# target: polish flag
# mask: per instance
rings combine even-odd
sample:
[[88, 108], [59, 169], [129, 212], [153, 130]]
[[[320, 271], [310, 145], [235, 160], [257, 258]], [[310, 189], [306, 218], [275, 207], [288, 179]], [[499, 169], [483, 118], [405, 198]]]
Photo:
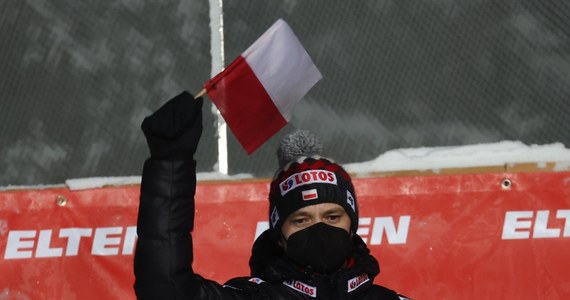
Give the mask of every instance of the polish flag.
[[318, 199], [318, 196], [317, 189], [312, 189], [308, 190], [302, 191], [302, 199], [305, 201]]
[[233, 133], [249, 155], [289, 122], [291, 118], [294, 107], [309, 90], [323, 77], [300, 42], [286, 22], [280, 18], [256, 41], [223, 71], [205, 83], [204, 87], [209, 97], [215, 104]]

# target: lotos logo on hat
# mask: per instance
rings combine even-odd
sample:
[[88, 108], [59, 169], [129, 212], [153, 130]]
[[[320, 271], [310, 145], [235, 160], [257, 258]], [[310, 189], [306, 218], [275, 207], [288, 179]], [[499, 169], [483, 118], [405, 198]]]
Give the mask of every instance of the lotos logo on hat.
[[337, 179], [335, 173], [325, 170], [309, 170], [293, 174], [279, 184], [281, 193], [282, 196], [294, 189], [300, 186], [313, 183], [321, 183], [332, 184], [337, 185]]

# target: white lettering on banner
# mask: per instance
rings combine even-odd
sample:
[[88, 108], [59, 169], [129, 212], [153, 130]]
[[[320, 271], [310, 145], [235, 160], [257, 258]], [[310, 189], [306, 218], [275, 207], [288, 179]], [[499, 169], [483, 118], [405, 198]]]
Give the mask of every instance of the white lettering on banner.
[[136, 236], [137, 238], [136, 230], [137, 230], [136, 226], [129, 226], [131, 227], [126, 227], [125, 239], [124, 240], [122, 252], [121, 254], [124, 255], [130, 255], [134, 253], [134, 247], [136, 243]]
[[[377, 245], [381, 244], [383, 236], [385, 233], [388, 244], [405, 244], [407, 240], [411, 216], [401, 216], [399, 218], [397, 227], [393, 216], [391, 217], [359, 218], [359, 227], [356, 233], [363, 238], [364, 242], [368, 244], [368, 236], [371, 236], [369, 245]], [[255, 240], [266, 230], [269, 229], [269, 222], [265, 221], [257, 222], [255, 234]]]
[[[54, 230], [50, 229], [39, 230], [12, 230], [8, 232], [8, 237], [4, 255], [4, 259], [46, 258], [51, 257], [77, 256], [83, 240], [90, 238], [92, 241], [91, 254], [104, 256], [117, 255], [132, 255], [134, 251], [134, 247], [136, 240], [136, 226], [128, 227], [77, 228], [65, 228], [59, 229], [58, 235], [54, 238]], [[64, 247], [53, 247], [53, 242], [57, 240], [63, 240]]]
[[92, 228], [60, 228], [59, 238], [68, 238], [68, 244], [67, 244], [65, 256], [77, 256], [78, 254], [81, 237], [90, 237], [92, 233]]
[[52, 232], [52, 230], [40, 230], [38, 241], [36, 249], [36, 257], [38, 258], [57, 257], [61, 257], [63, 252], [63, 248], [50, 248]]
[[36, 238], [36, 230], [31, 231], [9, 231], [5, 253], [5, 259], [30, 258], [32, 257], [32, 250], [34, 246], [34, 241], [29, 239]]
[[103, 255], [101, 256], [110, 255], [117, 255], [119, 251], [118, 247], [121, 241], [118, 235], [122, 235], [123, 227], [107, 227], [105, 228], [99, 228], [95, 233], [95, 235], [91, 254], [96, 255]]
[[549, 227], [550, 211], [544, 210], [536, 211], [536, 217], [535, 215], [535, 211], [506, 211], [503, 227], [502, 236], [502, 240], [513, 239], [527, 239], [531, 238], [531, 228], [532, 230], [532, 239], [543, 238], [549, 238], [570, 237], [570, 209], [561, 209], [556, 211], [556, 219], [564, 219], [564, 229]]
[[[388, 244], [406, 244], [407, 240], [411, 216], [400, 216], [396, 227], [394, 217], [389, 217], [363, 218], [359, 218], [359, 227], [357, 232], [363, 239], [365, 243], [368, 243], [368, 236], [370, 236], [370, 245], [378, 245], [382, 243], [382, 239], [385, 233]], [[370, 235], [370, 225], [372, 229], [372, 231]]]

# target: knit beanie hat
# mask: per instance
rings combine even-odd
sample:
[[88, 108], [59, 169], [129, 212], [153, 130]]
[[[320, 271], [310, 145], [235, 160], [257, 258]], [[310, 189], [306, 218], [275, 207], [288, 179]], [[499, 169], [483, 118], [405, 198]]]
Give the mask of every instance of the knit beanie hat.
[[351, 220], [351, 231], [355, 234], [358, 227], [358, 210], [354, 188], [349, 175], [342, 167], [330, 159], [321, 156], [322, 146], [316, 136], [305, 130], [296, 130], [284, 138], [277, 152], [279, 167], [271, 183], [269, 196], [270, 204], [270, 227], [279, 231], [283, 223], [292, 212], [304, 207], [321, 203], [334, 203], [342, 206], [347, 213]]

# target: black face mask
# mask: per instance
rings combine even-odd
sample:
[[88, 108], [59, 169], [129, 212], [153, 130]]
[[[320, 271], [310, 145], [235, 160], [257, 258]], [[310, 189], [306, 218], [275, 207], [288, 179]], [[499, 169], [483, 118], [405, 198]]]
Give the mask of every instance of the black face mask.
[[285, 253], [286, 256], [301, 267], [314, 270], [316, 272], [326, 274], [334, 272], [342, 267], [352, 250], [352, 243], [349, 233], [344, 229], [328, 225], [322, 222], [320, 222], [307, 228], [294, 233], [287, 239], [287, 247]]

